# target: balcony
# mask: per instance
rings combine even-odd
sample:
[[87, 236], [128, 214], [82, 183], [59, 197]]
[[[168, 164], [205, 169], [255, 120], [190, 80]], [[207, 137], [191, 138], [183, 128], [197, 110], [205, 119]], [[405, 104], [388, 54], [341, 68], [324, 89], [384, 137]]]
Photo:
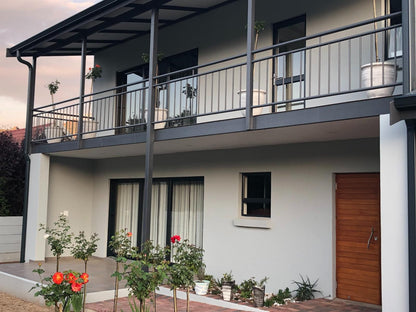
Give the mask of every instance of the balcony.
[[[310, 111], [320, 107], [369, 101], [386, 104], [390, 96], [402, 94], [402, 67], [401, 24], [374, 28], [374, 23], [389, 25], [392, 18], [400, 16], [399, 12], [378, 18], [268, 46], [254, 51], [252, 63], [253, 73], [252, 85], [253, 93], [251, 112], [246, 109], [247, 55], [241, 54], [212, 62], [158, 75], [154, 78], [155, 106], [155, 119], [152, 123], [155, 130], [212, 124], [218, 121], [228, 122], [232, 120], [265, 116], [279, 120], [279, 115], [284, 112], [291, 114], [297, 111]], [[147, 109], [149, 94], [149, 80], [143, 76], [130, 83], [57, 103], [35, 108], [33, 112], [33, 128], [32, 143], [38, 146], [48, 143], [79, 142], [93, 138], [126, 135], [146, 132]], [[382, 92], [371, 100], [376, 90]], [[363, 78], [362, 71], [366, 71], [367, 78]], [[381, 74], [378, 80], [371, 79]]]

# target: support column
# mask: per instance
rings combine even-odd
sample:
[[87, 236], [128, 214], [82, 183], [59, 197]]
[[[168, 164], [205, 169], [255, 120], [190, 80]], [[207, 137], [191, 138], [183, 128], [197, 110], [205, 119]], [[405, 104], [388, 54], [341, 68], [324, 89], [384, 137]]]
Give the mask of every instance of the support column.
[[81, 60], [80, 81], [80, 91], [79, 104], [80, 102], [79, 111], [78, 132], [78, 144], [80, 144], [81, 143], [83, 128], [84, 103], [85, 87], [85, 74], [86, 58], [87, 42], [87, 38], [84, 38], [82, 42], [81, 56]]
[[152, 11], [151, 20], [150, 42], [149, 57], [149, 84], [148, 111], [147, 122], [146, 143], [145, 166], [144, 198], [143, 203], [143, 209], [141, 233], [141, 243], [149, 240], [150, 236], [151, 205], [152, 199], [152, 188], [154, 148], [154, 126], [153, 124], [155, 112], [155, 96], [154, 79], [156, 71], [157, 59], [158, 24], [159, 12], [158, 8], [154, 8]]
[[247, 0], [248, 7], [247, 12], [247, 61], [246, 68], [247, 66], [246, 81], [246, 129], [249, 130], [253, 128], [253, 116], [252, 112], [253, 94], [253, 59], [254, 39], [255, 10], [255, 0]]
[[49, 156], [42, 154], [33, 154], [30, 156], [31, 162], [31, 166], [29, 184], [28, 208], [27, 217], [26, 243], [25, 258], [26, 263], [30, 260], [36, 261], [40, 261], [44, 260], [46, 243], [43, 232], [39, 232], [39, 224], [47, 224], [47, 218], [48, 197], [49, 181], [49, 170], [50, 160]]
[[390, 126], [390, 119], [389, 115], [382, 115], [380, 118], [380, 180], [381, 202], [381, 256], [382, 300], [383, 311], [409, 311], [409, 273], [408, 250], [408, 224], [407, 151], [406, 126], [404, 121], [402, 121]]

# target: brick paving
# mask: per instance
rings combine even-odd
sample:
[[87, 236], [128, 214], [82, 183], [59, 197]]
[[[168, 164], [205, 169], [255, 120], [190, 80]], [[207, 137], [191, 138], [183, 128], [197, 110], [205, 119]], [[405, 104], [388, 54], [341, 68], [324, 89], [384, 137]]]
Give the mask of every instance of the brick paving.
[[[381, 308], [363, 304], [348, 302], [340, 300], [317, 299], [299, 303], [291, 303], [285, 306], [267, 308], [263, 308], [264, 311], [277, 312], [308, 312], [312, 311], [321, 312], [380, 312]], [[190, 310], [193, 312], [238, 312], [243, 310], [229, 309], [211, 305], [195, 302], [190, 302]], [[162, 312], [167, 311], [173, 311], [173, 298], [167, 296], [159, 295], [157, 297], [157, 310]], [[100, 302], [87, 304], [87, 308], [96, 312], [111, 312], [113, 308], [113, 301], [111, 300]], [[126, 312], [131, 311], [127, 298], [120, 298], [118, 302], [118, 311], [122, 311]], [[178, 299], [178, 312], [186, 312], [186, 301]], [[150, 307], [150, 312], [154, 311], [152, 302], [148, 301], [147, 305]]]

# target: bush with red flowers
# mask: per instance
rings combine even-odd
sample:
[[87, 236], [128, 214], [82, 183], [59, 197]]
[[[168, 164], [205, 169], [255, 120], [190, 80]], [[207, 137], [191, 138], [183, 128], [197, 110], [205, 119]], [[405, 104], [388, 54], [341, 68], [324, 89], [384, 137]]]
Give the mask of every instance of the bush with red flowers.
[[62, 312], [69, 311], [72, 305], [73, 311], [78, 312], [82, 311], [82, 302], [83, 300], [81, 292], [83, 285], [89, 282], [89, 277], [87, 273], [81, 274], [73, 271], [57, 272], [50, 276], [43, 278], [42, 274], [46, 272], [39, 265], [38, 269], [33, 270], [33, 272], [38, 273], [41, 279], [41, 282], [36, 284], [32, 289], [40, 289], [34, 293], [35, 297], [39, 296], [43, 297], [47, 306], [55, 305], [55, 312]]
[[95, 66], [91, 68], [90, 66], [89, 71], [86, 75], [85, 78], [88, 79], [92, 79], [93, 81], [98, 78], [101, 78], [102, 76], [102, 67], [100, 65], [96, 64]]

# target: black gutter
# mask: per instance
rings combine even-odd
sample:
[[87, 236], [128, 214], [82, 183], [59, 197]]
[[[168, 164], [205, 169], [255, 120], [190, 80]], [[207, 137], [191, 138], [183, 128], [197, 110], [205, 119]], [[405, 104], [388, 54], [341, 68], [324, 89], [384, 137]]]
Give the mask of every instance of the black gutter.
[[28, 88], [27, 101], [26, 120], [26, 124], [24, 146], [24, 151], [26, 163], [25, 170], [25, 186], [24, 197], [23, 216], [22, 233], [21, 244], [20, 261], [21, 263], [25, 262], [25, 256], [27, 224], [28, 205], [29, 189], [30, 167], [30, 157], [31, 149], [30, 147], [32, 135], [32, 115], [34, 100], [35, 85], [36, 69], [36, 57], [33, 58], [33, 65], [26, 61], [22, 59], [20, 55], [20, 51], [18, 49], [17, 53], [17, 60], [21, 63], [27, 66], [29, 70], [28, 77]]
[[416, 216], [415, 173], [415, 120], [406, 120], [407, 132], [407, 152], [408, 194], [408, 258], [409, 264], [409, 311], [416, 311], [416, 235]]

